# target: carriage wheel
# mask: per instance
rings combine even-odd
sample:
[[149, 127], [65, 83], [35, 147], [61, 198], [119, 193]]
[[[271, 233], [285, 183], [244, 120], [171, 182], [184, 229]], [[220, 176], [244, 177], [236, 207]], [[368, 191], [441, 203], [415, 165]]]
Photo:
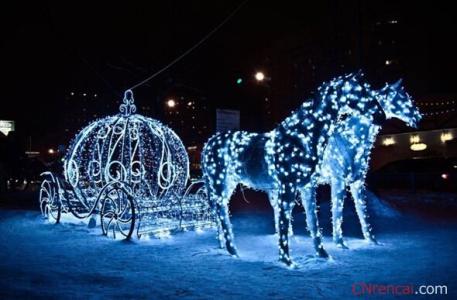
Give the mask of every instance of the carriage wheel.
[[55, 183], [49, 179], [45, 179], [41, 184], [39, 202], [40, 200], [40, 209], [43, 217], [47, 219], [50, 222], [55, 224], [59, 223], [61, 215], [61, 204], [56, 188]]
[[101, 220], [101, 225], [103, 234], [116, 239], [116, 236], [122, 237], [126, 239], [130, 239], [133, 233], [135, 225], [135, 203], [131, 194], [124, 186], [117, 184], [107, 190], [102, 202], [102, 207], [100, 212]]

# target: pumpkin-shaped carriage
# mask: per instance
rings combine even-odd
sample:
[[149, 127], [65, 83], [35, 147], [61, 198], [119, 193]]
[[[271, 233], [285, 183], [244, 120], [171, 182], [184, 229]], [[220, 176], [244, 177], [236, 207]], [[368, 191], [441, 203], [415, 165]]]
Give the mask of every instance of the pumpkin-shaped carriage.
[[44, 172], [39, 197], [39, 202], [42, 214], [51, 222], [58, 223], [63, 214], [70, 214], [79, 219], [90, 218], [93, 224], [95, 215], [99, 213], [102, 232], [107, 236], [130, 238], [136, 229], [138, 238], [145, 233], [157, 234], [190, 228], [208, 227], [214, 225], [214, 219], [202, 181], [195, 181], [186, 188], [189, 175], [189, 162], [186, 150], [178, 136], [170, 129], [156, 120], [137, 114], [131, 90], [125, 92], [119, 114], [98, 120], [90, 124], [77, 134], [65, 156], [63, 177], [50, 172]]

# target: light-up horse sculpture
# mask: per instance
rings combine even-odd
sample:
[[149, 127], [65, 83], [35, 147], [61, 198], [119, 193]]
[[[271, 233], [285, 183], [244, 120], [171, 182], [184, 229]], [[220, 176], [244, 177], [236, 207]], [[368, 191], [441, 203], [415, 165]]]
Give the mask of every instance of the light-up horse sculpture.
[[[375, 98], [368, 94], [359, 81], [360, 74], [350, 75], [337, 78], [321, 86], [313, 101], [303, 103], [301, 107], [271, 132], [261, 134], [238, 131], [217, 134], [208, 141], [203, 150], [202, 157], [202, 168], [208, 191], [210, 202], [214, 205], [220, 226], [219, 239], [225, 241], [225, 247], [231, 255], [237, 256], [228, 209], [228, 203], [235, 188], [240, 183], [252, 188], [265, 191], [272, 197], [277, 198], [278, 202], [279, 246], [280, 260], [288, 265], [292, 264], [289, 249], [288, 229], [293, 205], [297, 192], [306, 193], [315, 183], [316, 168], [334, 128], [339, 118], [346, 114], [363, 115], [378, 122], [385, 119], [385, 115]], [[323, 246], [316, 213], [316, 204], [313, 197], [305, 204], [308, 226], [317, 255], [321, 257], [329, 257]]]
[[[320, 169], [319, 183], [327, 183], [331, 185], [333, 240], [339, 247], [347, 248], [344, 242], [342, 233], [343, 209], [346, 187], [349, 187], [354, 201], [356, 210], [361, 226], [364, 238], [369, 241], [376, 243], [375, 238], [371, 231], [371, 226], [368, 220], [366, 209], [366, 197], [365, 178], [367, 173], [370, 155], [375, 140], [380, 128], [377, 124], [373, 124], [370, 119], [363, 116], [348, 116], [345, 120], [340, 122], [337, 126], [325, 149]], [[376, 91], [371, 91], [374, 97], [378, 100], [386, 115], [387, 119], [394, 118], [400, 119], [410, 126], [415, 127], [421, 118], [419, 111], [401, 85], [401, 80], [391, 85], [386, 85], [383, 89]], [[309, 197], [315, 193], [311, 192], [301, 196]], [[312, 200], [303, 198], [304, 204]]]

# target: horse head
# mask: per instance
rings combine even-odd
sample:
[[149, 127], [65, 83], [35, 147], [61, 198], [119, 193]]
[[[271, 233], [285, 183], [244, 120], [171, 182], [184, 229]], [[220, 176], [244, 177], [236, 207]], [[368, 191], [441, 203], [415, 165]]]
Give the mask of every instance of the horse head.
[[377, 125], [381, 125], [386, 119], [386, 115], [376, 96], [376, 95], [370, 87], [370, 85], [363, 80], [364, 75], [360, 70], [359, 72], [336, 78], [330, 84], [334, 90], [339, 90], [339, 96], [333, 96], [334, 100], [339, 102], [338, 104], [337, 119], [341, 119], [345, 115], [365, 117], [371, 122]]
[[386, 83], [386, 86], [379, 91], [378, 92], [378, 100], [380, 104], [385, 112], [388, 119], [393, 118], [399, 119], [403, 121], [412, 127], [417, 127], [418, 122], [420, 121], [422, 117], [418, 109], [413, 102], [411, 97], [406, 92], [401, 84], [403, 80], [399, 79], [398, 81], [390, 85]]

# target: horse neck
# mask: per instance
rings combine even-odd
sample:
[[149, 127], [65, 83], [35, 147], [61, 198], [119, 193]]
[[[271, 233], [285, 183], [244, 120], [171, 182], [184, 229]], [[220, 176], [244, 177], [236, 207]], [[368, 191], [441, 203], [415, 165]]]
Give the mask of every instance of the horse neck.
[[365, 135], [366, 136], [365, 141], [368, 142], [368, 145], [372, 145], [374, 142], [380, 130], [381, 126], [373, 124], [372, 122], [363, 122], [360, 118], [351, 119], [356, 123], [351, 124], [347, 123], [344, 127], [343, 125], [343, 130], [350, 130], [349, 135], [352, 136], [356, 137], [361, 138], [361, 134]]
[[392, 109], [394, 106], [394, 101], [396, 101], [395, 97], [392, 98], [389, 94], [391, 90], [379, 90], [381, 91], [377, 91], [377, 98], [379, 103], [384, 111], [388, 120], [395, 117], [397, 117], [393, 115]]
[[[279, 125], [275, 130], [277, 132], [282, 132], [288, 135], [298, 135], [304, 137], [308, 136], [319, 144], [326, 143], [330, 135], [333, 131], [334, 125], [337, 119], [339, 106], [337, 103], [333, 103], [328, 99], [316, 99], [311, 102], [306, 102], [302, 104], [298, 110], [294, 112]], [[324, 140], [320, 138], [324, 136]]]

